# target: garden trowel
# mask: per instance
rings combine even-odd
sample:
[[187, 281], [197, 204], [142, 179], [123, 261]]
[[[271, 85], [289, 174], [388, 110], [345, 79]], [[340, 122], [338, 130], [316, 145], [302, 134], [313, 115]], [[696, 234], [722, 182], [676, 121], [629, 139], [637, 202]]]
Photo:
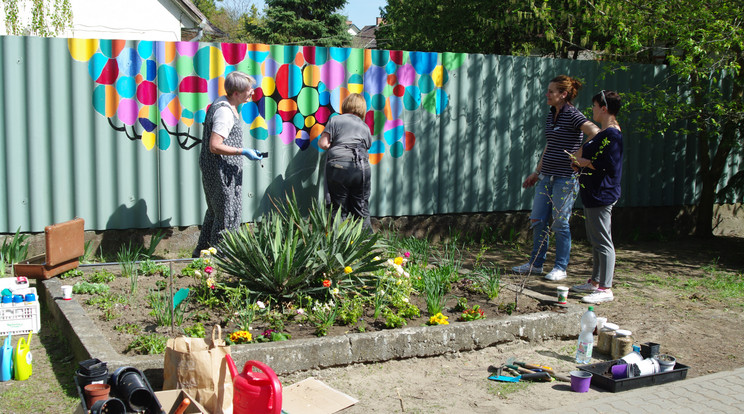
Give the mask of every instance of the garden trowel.
[[189, 289], [187, 288], [183, 288], [176, 292], [176, 293], [173, 298], [173, 309], [175, 310], [182, 301], [187, 298], [189, 293]]

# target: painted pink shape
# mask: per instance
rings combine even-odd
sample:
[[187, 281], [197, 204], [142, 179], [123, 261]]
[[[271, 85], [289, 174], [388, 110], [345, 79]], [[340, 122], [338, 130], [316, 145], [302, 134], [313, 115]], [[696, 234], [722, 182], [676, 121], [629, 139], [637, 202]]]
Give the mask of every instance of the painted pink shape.
[[136, 90], [137, 100], [144, 105], [151, 105], [155, 104], [157, 97], [157, 89], [154, 83], [149, 81], [144, 81], [138, 85]]
[[296, 129], [293, 123], [289, 122], [283, 122], [283, 129], [280, 135], [282, 142], [286, 145], [293, 143], [296, 136]]
[[416, 79], [416, 73], [414, 68], [411, 64], [407, 64], [400, 67], [399, 68], [396, 73], [398, 80], [398, 84], [405, 86], [410, 86], [414, 84]]
[[344, 83], [346, 71], [344, 66], [340, 63], [333, 60], [330, 60], [321, 66], [321, 80], [326, 86], [329, 91], [333, 90], [340, 86]]
[[176, 42], [176, 50], [179, 55], [184, 56], [193, 57], [199, 49], [200, 42]]
[[331, 113], [329, 109], [325, 107], [321, 107], [316, 111], [315, 115], [316, 121], [322, 124], [325, 124], [329, 117]]
[[315, 64], [315, 47], [311, 46], [304, 46], [303, 49], [303, 54], [304, 58], [307, 62], [311, 64]]
[[132, 99], [125, 98], [120, 100], [117, 111], [117, 116], [124, 124], [132, 126], [136, 123], [138, 114], [138, 106], [136, 101]]
[[395, 119], [391, 121], [386, 121], [384, 125], [384, 131], [387, 131], [403, 125], [403, 121], [400, 119]]
[[247, 44], [243, 43], [221, 43], [221, 50], [226, 62], [230, 65], [235, 65], [241, 62], [244, 58], [246, 54], [247, 50]]

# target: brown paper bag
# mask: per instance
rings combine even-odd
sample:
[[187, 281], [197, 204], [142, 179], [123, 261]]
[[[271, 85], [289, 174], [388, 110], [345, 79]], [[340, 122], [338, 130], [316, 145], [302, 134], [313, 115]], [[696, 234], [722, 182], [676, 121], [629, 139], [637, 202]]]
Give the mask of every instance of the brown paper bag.
[[163, 390], [182, 389], [188, 393], [211, 413], [216, 414], [232, 414], [233, 385], [224, 355], [230, 354], [230, 349], [222, 338], [221, 329], [218, 324], [212, 329], [212, 339], [181, 337], [168, 339], [164, 359], [164, 379]]

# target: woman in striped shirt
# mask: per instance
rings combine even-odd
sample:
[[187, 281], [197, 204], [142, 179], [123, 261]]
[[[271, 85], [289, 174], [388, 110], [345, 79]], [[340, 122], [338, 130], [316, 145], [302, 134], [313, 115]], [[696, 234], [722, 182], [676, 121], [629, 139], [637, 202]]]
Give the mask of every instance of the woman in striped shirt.
[[597, 126], [588, 120], [572, 103], [582, 85], [579, 80], [561, 74], [550, 81], [546, 95], [547, 103], [551, 107], [546, 119], [546, 144], [535, 171], [528, 176], [523, 183], [524, 188], [536, 186], [531, 215], [531, 226], [533, 230], [533, 247], [529, 262], [511, 269], [518, 274], [542, 273], [548, 247], [550, 230], [555, 231], [556, 255], [554, 267], [544, 278], [554, 281], [565, 279], [570, 256], [571, 238], [569, 220], [578, 190], [578, 177], [572, 169], [570, 155], [578, 151], [582, 144], [584, 134], [589, 139], [598, 132]]

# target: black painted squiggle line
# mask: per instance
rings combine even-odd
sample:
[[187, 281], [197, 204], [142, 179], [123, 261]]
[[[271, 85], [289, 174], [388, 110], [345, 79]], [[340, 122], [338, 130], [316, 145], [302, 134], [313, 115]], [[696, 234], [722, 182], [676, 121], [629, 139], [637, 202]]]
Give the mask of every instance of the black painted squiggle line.
[[137, 134], [135, 130], [134, 126], [132, 126], [132, 132], [133, 136], [130, 136], [128, 131], [126, 130], [126, 126], [118, 127], [115, 125], [110, 117], [106, 117], [111, 127], [115, 130], [119, 132], [124, 132], [128, 139], [132, 141], [139, 140], [141, 140], [141, 135]]
[[[171, 136], [175, 136], [178, 142], [179, 147], [185, 150], [189, 150], [202, 142], [202, 140], [189, 134], [190, 128], [185, 132], [176, 132], [170, 131], [161, 118], [161, 125]], [[189, 139], [194, 141], [190, 144], [188, 144]]]

